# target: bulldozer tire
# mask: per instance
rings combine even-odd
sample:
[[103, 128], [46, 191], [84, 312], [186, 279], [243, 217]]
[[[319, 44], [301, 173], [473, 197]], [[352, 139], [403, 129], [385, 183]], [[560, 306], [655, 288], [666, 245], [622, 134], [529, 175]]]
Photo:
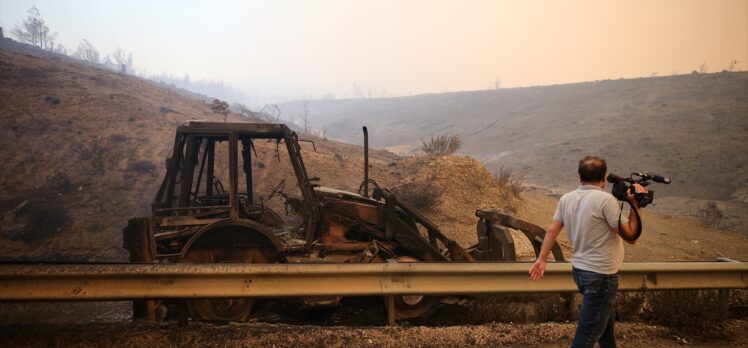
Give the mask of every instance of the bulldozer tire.
[[[394, 301], [395, 305], [395, 319], [429, 318], [438, 310], [441, 304], [441, 297], [432, 295], [401, 295], [395, 297]], [[399, 262], [419, 262], [419, 260], [410, 256], [400, 256], [395, 259]]]
[[[250, 298], [224, 298], [222, 299], [201, 299], [191, 300], [187, 303], [189, 314], [193, 320], [219, 323], [232, 322], [242, 322], [248, 320], [252, 311], [255, 300]], [[248, 248], [224, 248], [196, 249], [188, 251], [184, 257], [183, 262], [203, 263], [271, 263], [272, 261], [264, 254], [260, 248], [254, 247]]]

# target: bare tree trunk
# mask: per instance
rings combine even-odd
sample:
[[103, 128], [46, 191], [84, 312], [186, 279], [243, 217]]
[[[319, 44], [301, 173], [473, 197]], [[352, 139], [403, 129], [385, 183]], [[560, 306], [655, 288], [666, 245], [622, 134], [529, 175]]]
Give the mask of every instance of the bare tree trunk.
[[309, 101], [304, 99], [303, 104], [303, 112], [304, 132], [308, 134], [309, 134]]

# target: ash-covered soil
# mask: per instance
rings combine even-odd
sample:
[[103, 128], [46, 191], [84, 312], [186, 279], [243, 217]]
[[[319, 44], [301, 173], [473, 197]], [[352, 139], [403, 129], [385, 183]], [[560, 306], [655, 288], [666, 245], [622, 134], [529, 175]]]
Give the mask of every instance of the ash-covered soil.
[[[366, 327], [293, 325], [254, 323], [219, 326], [197, 323], [182, 327], [174, 323], [115, 322], [113, 323], [39, 325], [25, 326], [0, 326], [0, 333], [4, 346], [27, 347], [49, 346], [68, 347], [178, 347], [186, 346], [213, 347], [444, 347], [568, 347], [574, 334], [575, 323], [511, 324], [507, 323], [494, 323], [485, 325], [436, 327], [412, 326], [387, 327], [377, 326]], [[684, 345], [707, 347], [747, 346], [748, 340], [745, 333], [748, 329], [748, 322], [736, 320], [728, 322], [727, 338], [695, 338], [681, 337], [662, 327], [635, 323], [617, 323], [616, 330], [619, 346], [626, 347], [670, 347]]]
[[[381, 298], [345, 298], [340, 306], [303, 308], [300, 299], [264, 300], [257, 303], [258, 310], [247, 323], [207, 323], [190, 321], [187, 326], [181, 326], [174, 320], [163, 322], [130, 321], [130, 302], [48, 303], [0, 303], [0, 340], [8, 347], [62, 346], [67, 347], [140, 347], [147, 346], [170, 347], [194, 346], [221, 347], [441, 347], [468, 346], [491, 347], [568, 347], [573, 336], [576, 322], [567, 320], [575, 314], [563, 312], [561, 296], [553, 294], [532, 295], [499, 295], [479, 297], [449, 297], [444, 300], [441, 308], [430, 319], [400, 320], [394, 328], [386, 326], [385, 312]], [[745, 315], [731, 310], [731, 319], [715, 323], [714, 316], [704, 312], [704, 326], [676, 327], [660, 319], [656, 324], [637, 314], [642, 304], [636, 301], [638, 295], [619, 299], [616, 310], [622, 321], [616, 324], [616, 336], [621, 347], [670, 347], [684, 345], [704, 347], [748, 346], [748, 322]], [[693, 313], [711, 310], [697, 299]]]

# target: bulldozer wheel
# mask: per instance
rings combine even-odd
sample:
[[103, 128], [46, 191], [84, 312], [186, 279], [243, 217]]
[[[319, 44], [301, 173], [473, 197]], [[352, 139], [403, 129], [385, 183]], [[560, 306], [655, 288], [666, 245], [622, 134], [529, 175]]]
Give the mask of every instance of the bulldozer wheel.
[[[441, 303], [441, 296], [425, 295], [402, 295], [400, 296], [395, 296], [395, 318], [400, 319], [427, 318], [433, 315], [439, 307]], [[410, 256], [400, 256], [395, 259], [399, 262], [419, 262], [419, 260]]]
[[[254, 300], [250, 298], [224, 298], [222, 299], [200, 299], [188, 301], [188, 308], [190, 315], [194, 320], [213, 322], [247, 321], [253, 308]], [[197, 249], [188, 251], [182, 262], [209, 263], [268, 263], [272, 262], [259, 247], [252, 247], [248, 248], [223, 248]]]

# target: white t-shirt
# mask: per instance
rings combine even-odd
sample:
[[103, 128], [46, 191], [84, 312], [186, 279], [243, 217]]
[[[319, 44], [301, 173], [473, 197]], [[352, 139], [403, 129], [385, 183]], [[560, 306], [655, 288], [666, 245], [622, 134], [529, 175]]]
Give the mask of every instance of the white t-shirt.
[[621, 210], [617, 200], [613, 195], [596, 186], [590, 185], [581, 185], [577, 190], [564, 194], [560, 200], [553, 218], [556, 221], [562, 222], [566, 228], [570, 244], [573, 249], [572, 264], [575, 268], [605, 274], [615, 274], [623, 261], [624, 255], [623, 240], [610, 229], [617, 227], [620, 215], [622, 225], [628, 222], [627, 216], [621, 216]]

